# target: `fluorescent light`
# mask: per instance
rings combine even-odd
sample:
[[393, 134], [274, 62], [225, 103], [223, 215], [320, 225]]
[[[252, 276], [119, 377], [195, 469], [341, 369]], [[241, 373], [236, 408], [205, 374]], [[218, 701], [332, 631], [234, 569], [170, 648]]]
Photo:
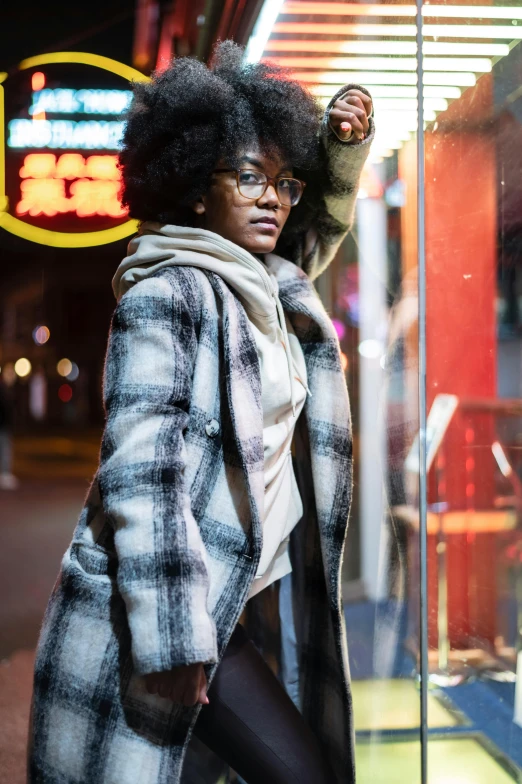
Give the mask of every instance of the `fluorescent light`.
[[[417, 58], [401, 57], [373, 58], [361, 57], [346, 58], [338, 57], [333, 58], [319, 57], [300, 57], [284, 56], [269, 59], [281, 66], [289, 68], [305, 68], [309, 69], [320, 68], [324, 70], [333, 69], [348, 70], [352, 69], [388, 71], [417, 71]], [[468, 71], [478, 73], [489, 73], [492, 69], [491, 60], [484, 58], [432, 58], [426, 57], [423, 62], [425, 71]]]
[[[337, 84], [339, 88], [347, 84], [384, 85], [417, 85], [417, 73], [411, 73], [373, 72], [369, 71], [363, 72], [354, 71], [346, 72], [311, 72], [295, 71], [292, 75], [295, 79], [304, 83], [321, 84]], [[475, 86], [477, 80], [474, 73], [447, 73], [425, 72], [423, 78], [423, 85], [443, 85], [463, 87]]]
[[[311, 22], [277, 22], [273, 28], [273, 33], [287, 33], [340, 35], [396, 37], [408, 37], [412, 38], [416, 36], [416, 25], [376, 24], [348, 24]], [[423, 25], [422, 31], [423, 37], [477, 38], [517, 40], [522, 39], [522, 27], [498, 25]]]
[[[361, 4], [334, 2], [301, 2], [288, 2], [284, 4], [281, 13], [285, 15], [299, 15], [306, 14], [350, 16], [412, 17], [416, 15], [416, 5], [376, 4]], [[510, 6], [477, 6], [469, 5], [455, 6], [426, 4], [422, 9], [422, 15], [426, 17], [488, 19], [522, 19], [522, 8]]]
[[[387, 109], [396, 109], [397, 111], [412, 110], [416, 111], [418, 108], [418, 102], [416, 98], [412, 99], [376, 98], [374, 102], [375, 113], [379, 113], [380, 110]], [[438, 111], [445, 111], [448, 107], [448, 101], [442, 98], [425, 98], [424, 103], [424, 107]]]
[[[412, 131], [416, 128], [418, 109], [416, 100], [400, 99], [381, 103], [375, 102], [375, 113], [378, 129], [387, 129], [376, 133], [376, 142], [381, 136], [388, 140], [393, 133], [393, 127], [401, 134], [396, 138], [401, 138], [405, 128]], [[447, 110], [447, 102], [441, 99], [432, 99], [433, 103], [428, 100], [424, 102], [424, 119], [428, 121], [435, 121], [438, 112]], [[326, 107], [330, 99], [324, 98], [319, 102]], [[437, 100], [441, 102], [436, 104]]]
[[522, 39], [522, 27], [502, 25], [423, 25], [423, 36], [428, 37], [475, 38], [490, 38], [497, 39], [518, 40]]
[[269, 37], [275, 26], [275, 23], [281, 9], [284, 0], [265, 0], [247, 45], [244, 57], [245, 63], [254, 63], [260, 60]]
[[[376, 110], [375, 114], [381, 125], [381, 127], [385, 127], [384, 122], [392, 124], [397, 121], [398, 127], [410, 129], [411, 120], [417, 121], [417, 110], [403, 111], [387, 109], [381, 111]], [[436, 111], [429, 109], [424, 109], [424, 119], [427, 121], [434, 121], [436, 118]]]
[[[386, 98], [417, 98], [417, 86], [387, 85], [373, 85], [371, 88], [371, 94], [374, 99], [379, 97]], [[434, 98], [457, 99], [461, 96], [461, 88], [449, 86], [425, 86], [423, 92], [425, 98]], [[337, 87], [333, 85], [313, 85], [309, 87], [310, 92], [317, 97], [325, 97], [332, 98], [337, 91]]]
[[[298, 40], [276, 39], [267, 41], [264, 52], [322, 52], [332, 54], [398, 55], [407, 56], [415, 56], [417, 52], [416, 42], [383, 40], [379, 41], [351, 40], [340, 41], [328, 40]], [[452, 56], [467, 56], [500, 57], [508, 55], [510, 50], [508, 44], [471, 43], [423, 42], [423, 51], [425, 55]]]

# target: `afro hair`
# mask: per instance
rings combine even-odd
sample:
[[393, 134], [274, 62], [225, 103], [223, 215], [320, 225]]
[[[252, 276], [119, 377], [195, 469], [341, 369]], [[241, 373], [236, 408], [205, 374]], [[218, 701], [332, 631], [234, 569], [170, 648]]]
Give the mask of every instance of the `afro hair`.
[[230, 40], [217, 44], [210, 67], [192, 58], [179, 58], [166, 71], [154, 75], [151, 83], [134, 83], [134, 98], [128, 114], [120, 159], [123, 181], [123, 204], [129, 208], [130, 216], [141, 221], [150, 220], [179, 225], [193, 225], [194, 215], [190, 205], [208, 190], [211, 174], [218, 160], [223, 159], [232, 167], [237, 165], [240, 152], [252, 144], [259, 144], [267, 153], [274, 149], [292, 166], [295, 174], [309, 183], [300, 205], [294, 209], [285, 229], [287, 239], [309, 223], [317, 200], [323, 166], [319, 133], [322, 109], [313, 96], [282, 69], [271, 63], [243, 64], [243, 49]]

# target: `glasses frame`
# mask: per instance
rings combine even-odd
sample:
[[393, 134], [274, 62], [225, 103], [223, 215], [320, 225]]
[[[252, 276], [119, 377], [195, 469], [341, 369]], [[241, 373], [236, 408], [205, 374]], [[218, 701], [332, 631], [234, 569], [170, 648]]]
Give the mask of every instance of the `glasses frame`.
[[[284, 206], [295, 207], [300, 201], [307, 183], [295, 177], [281, 176], [273, 178], [268, 176], [264, 172], [260, 172], [254, 169], [242, 167], [237, 169], [231, 168], [223, 168], [215, 169], [213, 173], [235, 173], [236, 179], [236, 184], [238, 191], [243, 198], [253, 201], [256, 201], [263, 196], [270, 185], [273, 186], [281, 205]], [[246, 196], [242, 193], [239, 182], [240, 173], [245, 171], [251, 171], [263, 175], [266, 179], [266, 183], [264, 189], [260, 195], [255, 197]], [[302, 190], [298, 200], [295, 204], [285, 205], [281, 202], [277, 187], [280, 180], [294, 180], [300, 183]]]

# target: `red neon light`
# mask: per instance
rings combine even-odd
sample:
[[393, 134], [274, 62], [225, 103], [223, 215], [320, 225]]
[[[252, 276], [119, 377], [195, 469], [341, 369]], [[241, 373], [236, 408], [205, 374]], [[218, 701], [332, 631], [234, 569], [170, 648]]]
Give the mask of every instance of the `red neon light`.
[[69, 153], [60, 156], [57, 162], [55, 171], [51, 176], [68, 180], [73, 180], [83, 176], [85, 171], [85, 159], [81, 154]]
[[35, 72], [31, 78], [31, 85], [33, 92], [37, 92], [43, 89], [45, 86], [46, 81], [45, 76], [42, 72]]
[[126, 211], [122, 206], [118, 198], [120, 188], [119, 183], [113, 181], [91, 180], [83, 179], [72, 182], [71, 189], [72, 198], [70, 200], [71, 210], [74, 210], [79, 217], [86, 217], [96, 215], [105, 215], [117, 218], [126, 215]]
[[24, 159], [24, 163], [19, 173], [21, 178], [46, 178], [54, 176], [56, 165], [56, 156], [52, 154], [29, 154]]
[[[27, 155], [20, 170], [21, 182], [21, 199], [16, 206], [16, 214], [22, 215], [54, 217], [58, 214], [75, 213], [78, 217], [105, 216], [120, 218], [127, 214], [119, 199], [121, 173], [119, 169], [117, 155], [93, 155], [86, 158], [77, 153], [67, 153], [57, 157], [52, 154], [37, 153]], [[66, 188], [66, 181], [70, 181], [69, 195]]]
[[86, 158], [78, 153], [67, 153], [60, 155], [58, 159], [52, 154], [35, 153], [27, 155], [24, 159], [24, 164], [20, 170], [20, 177], [24, 179], [29, 178], [51, 178], [72, 180], [83, 177], [96, 179], [121, 181], [121, 173], [118, 167], [118, 159], [116, 155], [91, 155]]

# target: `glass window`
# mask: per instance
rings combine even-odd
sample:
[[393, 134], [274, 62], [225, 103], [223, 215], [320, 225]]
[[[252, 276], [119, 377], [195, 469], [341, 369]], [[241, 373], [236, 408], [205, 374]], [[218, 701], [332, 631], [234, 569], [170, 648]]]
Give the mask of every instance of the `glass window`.
[[[322, 2], [284, 4], [266, 46], [266, 54], [291, 67], [325, 104], [346, 83], [361, 83], [373, 93], [377, 133], [359, 191], [355, 230], [318, 286], [333, 317], [341, 343], [353, 410], [355, 462], [354, 499], [344, 566], [344, 594], [351, 663], [357, 743], [358, 780], [361, 784], [420, 783], [498, 784], [519, 780], [522, 757], [522, 546], [520, 530], [522, 460], [522, 274], [522, 90], [522, 10], [516, 6], [429, 3], [422, 6], [422, 64], [417, 55], [417, 8], [408, 3], [347, 4]], [[419, 125], [418, 67], [423, 106]], [[426, 472], [419, 459], [426, 442]]]

